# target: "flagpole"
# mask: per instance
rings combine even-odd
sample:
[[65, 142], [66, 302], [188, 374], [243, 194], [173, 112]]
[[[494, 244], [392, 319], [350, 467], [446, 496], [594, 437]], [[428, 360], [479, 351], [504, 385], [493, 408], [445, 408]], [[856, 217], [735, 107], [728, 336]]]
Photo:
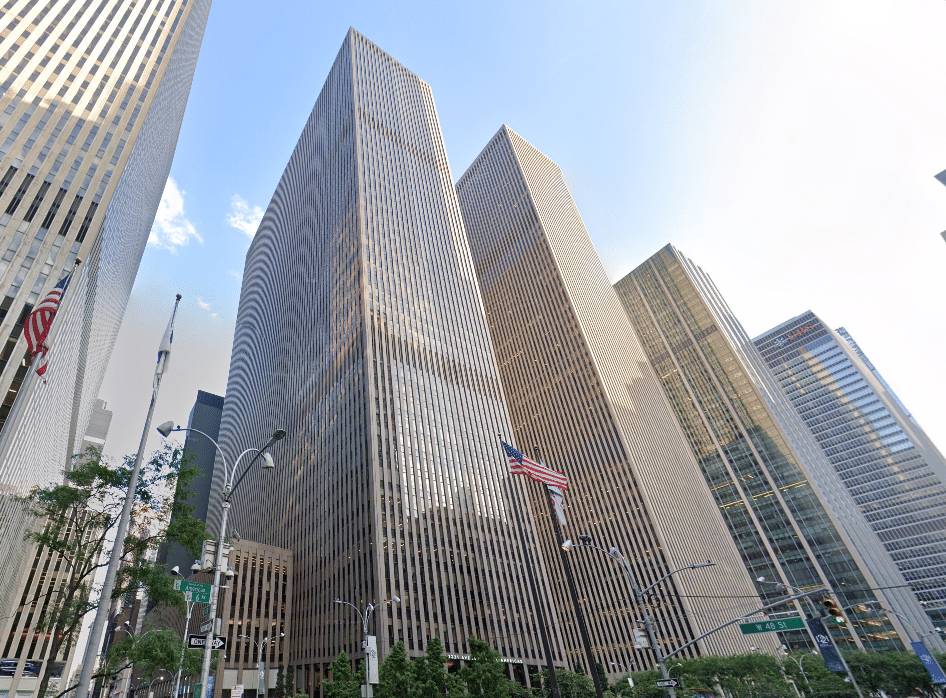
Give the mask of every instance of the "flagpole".
[[[7, 449], [21, 412], [29, 398], [36, 376], [34, 369], [35, 358], [31, 357], [30, 364], [18, 391], [13, 404], [0, 432], [0, 463], [5, 459]], [[58, 316], [67, 307], [73, 297], [64, 295], [60, 302], [60, 309], [56, 311]], [[73, 275], [83, 260], [76, 258], [74, 267], [69, 276]], [[66, 448], [71, 450], [73, 444], [68, 444]]]
[[[520, 545], [526, 560], [526, 567], [538, 623], [539, 631], [543, 646], [553, 698], [561, 698], [551, 651], [547, 628], [533, 571], [533, 565], [531, 555], [525, 541], [524, 530], [519, 514], [520, 506], [510, 477], [506, 476], [506, 482], [516, 521], [516, 527], [519, 533]], [[499, 434], [501, 443], [505, 443], [502, 434]]]
[[[597, 698], [604, 698], [597, 669], [591, 650], [590, 642], [583, 612], [579, 603], [571, 567], [568, 555], [563, 546], [564, 541], [561, 529], [561, 525], [555, 510], [548, 484], [540, 483], [545, 490], [546, 497], [550, 511], [550, 517], [555, 534], [573, 605], [575, 609], [585, 655], [589, 666]], [[539, 448], [535, 444], [534, 449], [537, 462], [542, 463], [539, 453]]]
[[[98, 607], [83, 658], [82, 670], [74, 698], [87, 698], [95, 663], [108, 614], [115, 581], [123, 553], [123, 547], [134, 502], [137, 485], [157, 397], [167, 358], [162, 359], [161, 355], [165, 345], [162, 339], [157, 369], [156, 368], [150, 405], [135, 461], [132, 469], [121, 515], [118, 524], [104, 583], [100, 594]], [[169, 329], [173, 335], [173, 325], [181, 295], [177, 294]]]

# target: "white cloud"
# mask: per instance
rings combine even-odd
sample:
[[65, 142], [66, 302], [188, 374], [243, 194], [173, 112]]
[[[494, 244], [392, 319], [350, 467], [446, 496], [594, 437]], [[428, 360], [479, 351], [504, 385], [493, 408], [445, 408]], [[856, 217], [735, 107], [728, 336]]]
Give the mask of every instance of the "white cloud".
[[184, 196], [185, 192], [180, 190], [174, 179], [169, 177], [162, 196], [148, 240], [148, 244], [176, 253], [179, 247], [187, 245], [192, 237], [202, 244], [203, 240], [193, 225], [184, 215]]
[[209, 311], [211, 318], [217, 319], [218, 313], [214, 312], [210, 312], [212, 305], [204, 301], [198, 296], [196, 299], [198, 305], [202, 310]]
[[227, 217], [227, 221], [230, 226], [240, 231], [251, 239], [254, 237], [264, 214], [263, 209], [258, 206], [252, 206], [238, 194], [234, 194], [231, 201], [231, 210]]

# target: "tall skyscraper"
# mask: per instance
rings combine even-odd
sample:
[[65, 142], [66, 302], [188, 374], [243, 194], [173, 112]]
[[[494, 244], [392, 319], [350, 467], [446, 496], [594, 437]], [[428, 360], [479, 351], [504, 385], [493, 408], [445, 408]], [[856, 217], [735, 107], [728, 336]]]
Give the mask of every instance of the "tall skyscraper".
[[[758, 583], [758, 593], [768, 600], [781, 593], [771, 582], [780, 582], [806, 590], [824, 585], [846, 611], [848, 632], [839, 641], [872, 649], [900, 649], [914, 630], [898, 617], [886, 617], [877, 610], [876, 601], [899, 610], [911, 624], [932, 631], [928, 619], [892, 560], [785, 397], [769, 369], [707, 274], [670, 244], [614, 285], [681, 424], [751, 577], [768, 580]], [[784, 633], [785, 644], [800, 646], [807, 641], [802, 632]]]
[[[0, 542], [0, 609], [7, 607], [10, 576], [22, 562], [22, 515], [10, 496], [59, 477], [70, 456], [80, 448], [170, 168], [211, 0], [127, 0], [68, 2], [9, 0], [0, 15], [0, 378]], [[66, 293], [50, 337], [50, 365], [44, 381], [33, 381], [30, 391], [19, 394], [28, 374], [22, 324], [34, 305], [73, 267], [76, 256], [84, 260]]]
[[[567, 495], [567, 536], [577, 542], [581, 534], [591, 535], [599, 548], [617, 547], [631, 563], [639, 585], [645, 588], [672, 570], [710, 559], [718, 566], [676, 574], [657, 587], [660, 600], [653, 611], [659, 625], [658, 635], [669, 652], [719, 624], [757, 608], [750, 581], [690, 452], [593, 247], [557, 165], [509, 128], [503, 125], [459, 181], [457, 189], [513, 425], [512, 438], [526, 451], [536, 443], [550, 466], [563, 469], [571, 480]], [[578, 548], [571, 558], [596, 661], [613, 676], [624, 673], [621, 666], [638, 670], [655, 665], [651, 651], [634, 649], [634, 628], [641, 615], [621, 566], [595, 550]], [[571, 665], [585, 664], [572, 604], [558, 564], [551, 564], [555, 598], [564, 627]], [[555, 561], [560, 555], [542, 490], [530, 487], [546, 560]], [[703, 639], [694, 650], [721, 655], [749, 649], [743, 637], [731, 628]]]
[[[186, 504], [194, 507], [193, 516], [203, 521], [207, 521], [216, 454], [216, 447], [213, 442], [204, 436], [191, 431], [186, 431], [184, 447], [185, 457], [189, 459], [189, 464], [196, 468], [198, 472], [188, 489], [188, 497]], [[201, 431], [215, 441], [218, 441], [224, 401], [224, 397], [198, 390], [196, 400], [188, 419], [187, 428]], [[158, 562], [170, 569], [177, 565], [183, 574], [187, 575], [194, 558], [176, 543], [164, 544], [158, 554]]]
[[[362, 622], [351, 607], [332, 602], [336, 597], [363, 610], [376, 605], [368, 629], [377, 635], [382, 658], [401, 639], [410, 655], [419, 656], [432, 636], [440, 638], [450, 654], [466, 654], [468, 637], [484, 638], [506, 658], [517, 679], [544, 664], [517, 517], [531, 531], [530, 509], [515, 510], [506, 495], [509, 485], [521, 489], [521, 478], [512, 479], [496, 434], [509, 431], [496, 365], [430, 87], [354, 30], [349, 30], [247, 255], [219, 443], [229, 458], [266, 441], [277, 427], [288, 433], [275, 447], [276, 471], [253, 470], [235, 494], [230, 520], [243, 537], [293, 550], [295, 611], [290, 656], [300, 670], [301, 688], [312, 695], [340, 650], [362, 658]], [[547, 579], [541, 559], [532, 551], [536, 577]], [[553, 634], [553, 659], [563, 659]], [[214, 498], [222, 486], [215, 468]], [[219, 511], [219, 499], [211, 502], [211, 517]]]
[[834, 333], [810, 310], [762, 334], [754, 342], [802, 420], [811, 431], [832, 466], [924, 606], [934, 625], [946, 626], [946, 461], [924, 431], [918, 426], [854, 340], [842, 327]]

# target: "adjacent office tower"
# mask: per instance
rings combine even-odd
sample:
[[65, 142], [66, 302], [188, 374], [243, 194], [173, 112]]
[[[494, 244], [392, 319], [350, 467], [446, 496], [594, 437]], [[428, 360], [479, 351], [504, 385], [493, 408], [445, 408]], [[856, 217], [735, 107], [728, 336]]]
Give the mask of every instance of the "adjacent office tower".
[[[676, 574], [657, 587], [658, 635], [669, 652], [719, 624], [756, 608], [751, 583], [680, 431], [593, 247], [557, 165], [504, 125], [456, 184], [513, 426], [510, 437], [524, 452], [539, 444], [544, 461], [569, 475], [566, 536], [577, 542], [580, 534], [589, 534], [600, 549], [618, 548], [630, 561], [637, 583], [645, 588], [672, 570], [712, 559], [718, 566]], [[596, 659], [611, 675], [652, 667], [655, 659], [649, 650], [634, 651], [635, 620], [641, 617], [623, 571], [615, 561], [590, 548], [576, 548], [570, 557]], [[572, 664], [586, 665], [567, 587], [557, 562], [560, 552], [550, 524], [544, 493], [534, 484], [530, 489], [544, 551], [553, 571], [553, 589]], [[748, 643], [732, 627], [703, 639], [695, 650], [720, 655], [748, 649]]]
[[[771, 581], [807, 590], [824, 585], [847, 612], [849, 635], [843, 641], [871, 649], [901, 649], [912, 630], [896, 616], [888, 618], [877, 610], [876, 601], [903, 614], [907, 622], [931, 631], [930, 624], [903, 577], [778, 386], [772, 374], [708, 276], [702, 270], [670, 244], [614, 285], [683, 428], [750, 575], [767, 579], [758, 584], [758, 593], [768, 600], [783, 594]], [[784, 634], [784, 643], [801, 647], [807, 640], [802, 632]]]
[[[511, 477], [496, 434], [509, 431], [495, 360], [430, 87], [354, 30], [349, 31], [247, 254], [221, 433], [221, 447], [229, 458], [266, 441], [277, 427], [288, 434], [274, 449], [275, 471], [254, 470], [236, 492], [230, 518], [242, 537], [294, 550], [294, 616], [290, 655], [310, 696], [340, 650], [362, 658], [362, 623], [355, 610], [332, 599], [349, 602], [362, 611], [375, 606], [368, 628], [376, 636], [382, 658], [402, 639], [410, 656], [420, 655], [430, 638], [439, 637], [450, 654], [466, 654], [469, 637], [483, 638], [509, 659], [516, 678], [545, 664], [527, 580], [526, 552], [519, 545], [517, 517], [531, 531], [529, 509], [516, 511], [506, 497]], [[538, 578], [547, 576], [533, 550]], [[563, 658], [553, 637], [554, 659]], [[220, 508], [212, 498], [211, 515]]]
[[[203, 521], [207, 520], [216, 453], [216, 447], [210, 439], [218, 440], [224, 401], [224, 397], [198, 390], [196, 400], [189, 416], [187, 424], [188, 429], [195, 429], [210, 437], [209, 439], [192, 431], [185, 432], [184, 452], [189, 464], [197, 469], [197, 474], [190, 484], [186, 504], [194, 507], [193, 516]], [[178, 566], [183, 574], [187, 575], [194, 560], [193, 556], [189, 554], [177, 543], [166, 543], [159, 552], [157, 560], [168, 569]]]
[[836, 472], [920, 600], [935, 626], [946, 624], [946, 461], [922, 429], [918, 426], [860, 348], [842, 327], [834, 333], [810, 310], [764, 333], [753, 341], [796, 410], [814, 436]]
[[[0, 492], [0, 610], [6, 607], [10, 575], [21, 563], [22, 519], [9, 496], [57, 478], [81, 444], [169, 171], [211, 0], [126, 0], [71, 2], [8, 0], [0, 13], [0, 343]], [[22, 325], [34, 305], [73, 267], [76, 256], [84, 260], [65, 295], [50, 338], [50, 363], [45, 382], [33, 380], [30, 390], [18, 394], [28, 375]]]

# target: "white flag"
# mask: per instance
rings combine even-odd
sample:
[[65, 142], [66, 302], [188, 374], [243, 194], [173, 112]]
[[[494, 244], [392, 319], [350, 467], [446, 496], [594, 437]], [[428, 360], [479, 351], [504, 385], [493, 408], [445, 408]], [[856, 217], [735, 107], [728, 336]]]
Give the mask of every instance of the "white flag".
[[566, 521], [564, 511], [564, 491], [558, 487], [550, 485], [547, 485], [549, 496], [558, 520], [561, 526], [566, 526]]
[[160, 344], [157, 357], [157, 363], [155, 373], [155, 382], [167, 370], [173, 337], [173, 327], [180, 296], [177, 296], [175, 307]]

